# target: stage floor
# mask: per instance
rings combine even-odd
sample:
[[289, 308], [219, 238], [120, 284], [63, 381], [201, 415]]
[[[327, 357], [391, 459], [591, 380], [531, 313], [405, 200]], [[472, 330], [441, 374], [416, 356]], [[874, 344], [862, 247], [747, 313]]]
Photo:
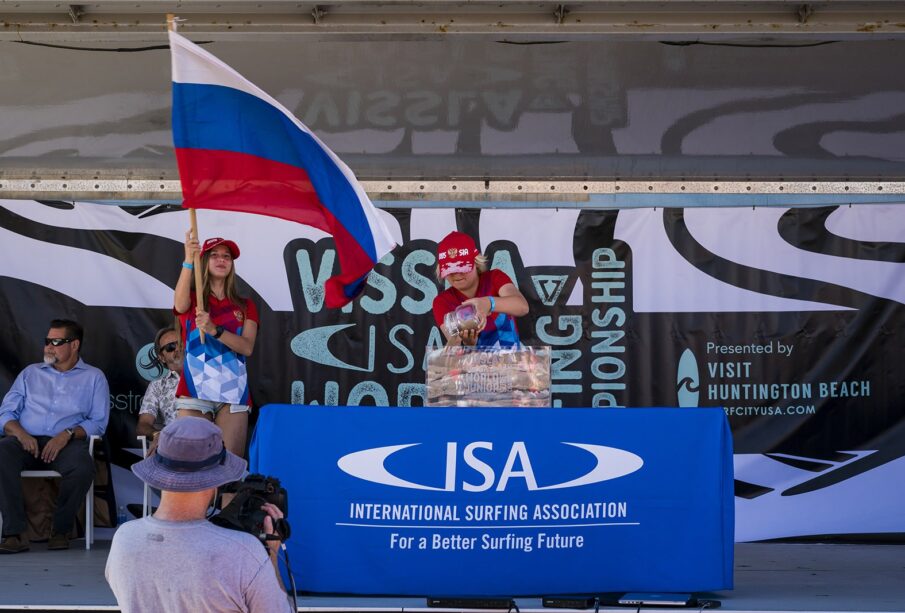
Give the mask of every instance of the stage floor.
[[[905, 612], [905, 545], [863, 545], [751, 543], [735, 545], [735, 590], [698, 595], [719, 600], [724, 610], [736, 612]], [[103, 574], [110, 542], [98, 541], [90, 552], [79, 548], [83, 541], [73, 541], [73, 549], [61, 552], [48, 552], [43, 544], [35, 544], [29, 553], [0, 556], [0, 610], [69, 611], [118, 611]], [[299, 611], [351, 612], [412, 611], [442, 613], [444, 609], [426, 608], [424, 598], [323, 597], [299, 596]], [[542, 609], [540, 599], [518, 598], [517, 603], [522, 613], [537, 611], [552, 613], [556, 609]], [[604, 608], [608, 611], [635, 611], [634, 607]], [[651, 613], [665, 609], [640, 609]]]

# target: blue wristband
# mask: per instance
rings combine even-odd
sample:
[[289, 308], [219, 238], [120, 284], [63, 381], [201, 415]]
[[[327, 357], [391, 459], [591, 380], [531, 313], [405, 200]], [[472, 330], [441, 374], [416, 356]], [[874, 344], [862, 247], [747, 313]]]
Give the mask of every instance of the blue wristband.
[[495, 302], [494, 297], [490, 296], [489, 298], [488, 296], [490, 303], [490, 313], [493, 313], [495, 310]]
[[188, 263], [184, 262], [182, 263], [182, 267], [189, 270], [193, 270], [194, 267], [192, 263]]

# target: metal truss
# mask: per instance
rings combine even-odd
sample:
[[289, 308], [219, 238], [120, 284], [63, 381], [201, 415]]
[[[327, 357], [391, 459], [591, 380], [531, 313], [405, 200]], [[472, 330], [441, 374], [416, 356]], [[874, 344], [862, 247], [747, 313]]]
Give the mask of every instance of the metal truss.
[[636, 39], [760, 39], [766, 37], [902, 38], [905, 34], [905, 4], [899, 0], [825, 0], [818, 2], [775, 0], [584, 0], [575, 3], [515, 0], [335, 0], [331, 2], [300, 2], [296, 0], [187, 0], [181, 1], [143, 0], [72, 3], [41, 0], [0, 0], [0, 40], [86, 41], [159, 40], [165, 30], [165, 15], [172, 12], [182, 19], [180, 31], [220, 39], [268, 40], [299, 36], [372, 35], [398, 38], [461, 35], [575, 37], [608, 35]]
[[[386, 180], [382, 181], [361, 181], [365, 190], [373, 200], [387, 203], [398, 202], [410, 206], [434, 203], [456, 202], [464, 206], [492, 206], [496, 203], [524, 203], [527, 207], [535, 203], [560, 203], [564, 206], [582, 206], [601, 201], [602, 196], [609, 202], [623, 202], [638, 201], [638, 196], [685, 196], [710, 200], [720, 196], [737, 200], [739, 196], [758, 196], [761, 202], [810, 199], [820, 203], [828, 197], [855, 202], [900, 200], [905, 203], [905, 182], [880, 181], [610, 181], [552, 180], [548, 181], [478, 180], [448, 181]], [[70, 176], [55, 174], [9, 177], [0, 173], [0, 199], [116, 201], [123, 202], [181, 203], [182, 195], [178, 178], [171, 176], [119, 176], [111, 174], [88, 176]]]

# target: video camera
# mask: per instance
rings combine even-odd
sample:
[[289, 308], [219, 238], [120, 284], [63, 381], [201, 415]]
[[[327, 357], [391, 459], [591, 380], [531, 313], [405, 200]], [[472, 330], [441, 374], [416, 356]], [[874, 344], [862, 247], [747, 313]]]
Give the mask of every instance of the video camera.
[[267, 535], [264, 530], [264, 520], [268, 514], [260, 508], [265, 503], [271, 503], [282, 511], [284, 516], [288, 516], [288, 498], [286, 489], [281, 486], [278, 478], [257, 474], [248, 474], [244, 480], [226, 484], [221, 488], [220, 493], [234, 493], [235, 497], [221, 512], [210, 519], [213, 524], [226, 528], [250, 533], [259, 539], [265, 545], [267, 540], [287, 540], [290, 535], [290, 527], [288, 521], [281, 519], [273, 520], [275, 535]]

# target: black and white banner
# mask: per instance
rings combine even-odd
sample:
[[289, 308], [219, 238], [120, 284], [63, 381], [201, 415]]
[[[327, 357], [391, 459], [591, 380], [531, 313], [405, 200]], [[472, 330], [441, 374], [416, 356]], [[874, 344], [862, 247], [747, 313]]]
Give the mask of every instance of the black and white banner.
[[[905, 476], [905, 362], [900, 355], [905, 335], [905, 217], [899, 204], [813, 208], [652, 208], [619, 210], [543, 209], [382, 209], [399, 247], [380, 262], [356, 304], [336, 312], [323, 307], [323, 283], [338, 265], [332, 241], [317, 230], [267, 217], [200, 211], [201, 237], [222, 236], [236, 240], [243, 252], [236, 265], [245, 292], [257, 302], [262, 324], [249, 368], [255, 403], [418, 406], [424, 403], [424, 352], [442, 344], [430, 310], [439, 286], [434, 277], [436, 243], [453, 228], [471, 233], [494, 266], [508, 272], [528, 299], [532, 312], [517, 323], [524, 343], [552, 345], [555, 406], [567, 407], [724, 406], [732, 426], [735, 448], [737, 541], [803, 536], [905, 533], [898, 482]], [[52, 317], [75, 317], [87, 328], [82, 357], [106, 371], [111, 387], [111, 441], [115, 447], [134, 447], [134, 423], [144, 388], [158, 373], [146, 359], [155, 330], [168, 323], [189, 215], [177, 207], [119, 207], [94, 204], [0, 200], [0, 309], [7, 324], [0, 329], [0, 393], [5, 393], [21, 368], [41, 358], [41, 341]]]

